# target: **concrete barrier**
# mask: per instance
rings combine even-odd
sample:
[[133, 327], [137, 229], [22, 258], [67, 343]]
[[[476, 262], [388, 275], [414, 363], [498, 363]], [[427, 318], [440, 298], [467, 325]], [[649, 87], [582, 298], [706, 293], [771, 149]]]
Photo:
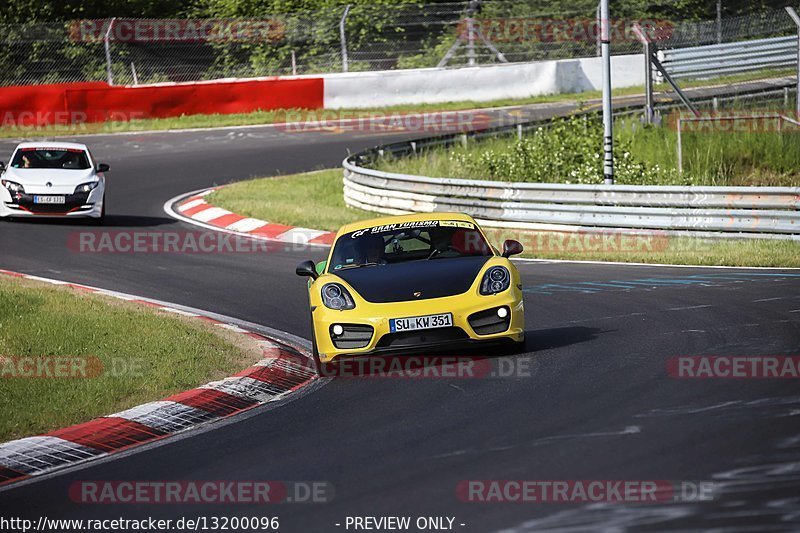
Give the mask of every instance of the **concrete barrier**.
[[[230, 79], [188, 83], [166, 83], [137, 86], [110, 86], [104, 82], [0, 87], [0, 108], [3, 125], [23, 126], [172, 117], [181, 115], [246, 113], [252, 111], [296, 108], [311, 109], [369, 108], [398, 105], [431, 104], [458, 101], [486, 101], [562, 93], [576, 93], [600, 88], [602, 77], [600, 58], [586, 58], [447, 69], [419, 69], [244, 79]], [[612, 57], [612, 87], [619, 88], [644, 84], [643, 54]]]
[[[458, 101], [488, 101], [501, 99], [522, 98], [549, 94], [570, 93], [601, 89], [602, 69], [599, 57], [448, 69], [419, 69], [331, 74], [325, 75], [324, 104], [326, 109], [360, 108]], [[644, 85], [644, 59], [643, 54], [612, 56], [612, 87], [619, 88]]]

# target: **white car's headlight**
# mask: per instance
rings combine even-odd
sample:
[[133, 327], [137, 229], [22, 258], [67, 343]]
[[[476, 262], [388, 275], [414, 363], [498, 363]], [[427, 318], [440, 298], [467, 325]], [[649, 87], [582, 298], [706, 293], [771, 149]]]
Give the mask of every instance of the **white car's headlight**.
[[5, 180], [0, 180], [0, 184], [4, 187], [10, 192], [15, 193], [25, 193], [23, 186], [20, 184], [9, 180]]
[[88, 182], [77, 186], [74, 192], [74, 194], [91, 192], [94, 189], [99, 185], [99, 181], [94, 182]]
[[504, 267], [498, 265], [487, 270], [481, 283], [480, 292], [483, 295], [488, 295], [500, 293], [508, 289], [510, 285], [510, 272]]
[[321, 293], [323, 302], [327, 308], [338, 310], [354, 309], [355, 304], [349, 292], [342, 286], [336, 283], [328, 283], [322, 287]]

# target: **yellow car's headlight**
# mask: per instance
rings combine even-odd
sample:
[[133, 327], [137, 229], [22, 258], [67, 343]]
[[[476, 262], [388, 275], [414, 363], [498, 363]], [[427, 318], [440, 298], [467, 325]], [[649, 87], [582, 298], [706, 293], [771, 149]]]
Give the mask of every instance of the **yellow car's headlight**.
[[354, 300], [347, 290], [341, 285], [337, 283], [328, 283], [322, 287], [321, 294], [324, 305], [329, 308], [335, 310], [346, 310], [355, 308]]
[[480, 293], [483, 295], [488, 295], [500, 293], [508, 289], [510, 285], [511, 277], [509, 271], [505, 267], [499, 266], [495, 266], [488, 269], [484, 275], [481, 284]]

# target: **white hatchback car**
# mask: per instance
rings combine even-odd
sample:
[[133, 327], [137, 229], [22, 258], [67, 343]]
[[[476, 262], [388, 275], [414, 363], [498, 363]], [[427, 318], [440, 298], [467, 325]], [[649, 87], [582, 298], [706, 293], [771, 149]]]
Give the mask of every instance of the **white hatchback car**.
[[105, 216], [105, 173], [110, 167], [106, 164], [98, 164], [85, 144], [61, 142], [27, 142], [17, 145], [8, 168], [0, 161], [0, 217], [90, 217], [101, 223]]

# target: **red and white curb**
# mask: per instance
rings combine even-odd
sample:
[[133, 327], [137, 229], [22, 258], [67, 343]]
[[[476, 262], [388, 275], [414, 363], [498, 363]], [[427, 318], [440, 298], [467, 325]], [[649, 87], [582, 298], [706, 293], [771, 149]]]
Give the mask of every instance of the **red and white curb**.
[[203, 190], [181, 195], [168, 201], [164, 206], [165, 212], [171, 216], [189, 223], [212, 229], [245, 236], [296, 245], [331, 246], [336, 233], [326, 231], [271, 223], [259, 219], [242, 216], [208, 203], [204, 197], [220, 188], [215, 187]]
[[316, 379], [316, 373], [301, 340], [262, 326], [263, 334], [246, 328], [248, 323], [178, 305], [82, 285], [4, 270], [0, 270], [0, 274], [61, 285], [122, 299], [203, 320], [258, 340], [264, 357], [260, 361], [233, 376], [120, 412], [38, 436], [28, 437], [0, 444], [0, 486], [19, 481], [122, 451], [237, 414], [255, 407], [280, 400]]

